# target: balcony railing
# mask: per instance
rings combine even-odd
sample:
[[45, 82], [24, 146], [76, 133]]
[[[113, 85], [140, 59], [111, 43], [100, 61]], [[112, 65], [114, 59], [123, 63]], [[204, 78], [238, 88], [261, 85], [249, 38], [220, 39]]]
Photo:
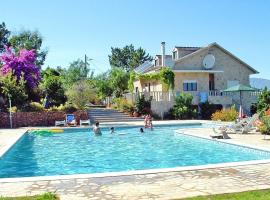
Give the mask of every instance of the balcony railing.
[[[177, 91], [171, 92], [173, 91], [167, 92], [162, 92], [160, 91], [148, 92], [128, 93], [124, 94], [124, 98], [133, 103], [136, 101], [136, 97], [139, 95], [144, 95], [146, 99], [152, 98], [152, 101], [161, 102], [169, 102], [174, 101], [176, 96], [180, 95], [182, 92], [191, 94], [193, 97], [193, 104], [198, 104], [204, 100], [202, 99], [207, 100], [211, 103], [216, 104], [232, 104], [232, 100], [233, 96], [238, 94], [231, 92], [225, 92], [214, 90], [216, 91], [210, 91], [206, 92], [200, 91], [201, 92], [195, 91]], [[254, 97], [260, 96], [260, 92], [249, 92], [249, 96]]]

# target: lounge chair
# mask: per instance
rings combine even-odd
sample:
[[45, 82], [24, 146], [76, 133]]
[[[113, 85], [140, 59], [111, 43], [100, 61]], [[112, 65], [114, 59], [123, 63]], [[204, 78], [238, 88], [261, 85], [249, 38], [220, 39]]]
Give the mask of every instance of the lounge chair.
[[66, 124], [69, 126], [76, 126], [76, 120], [74, 115], [72, 114], [66, 114]]
[[213, 127], [213, 131], [215, 134], [214, 135], [210, 135], [211, 138], [216, 139], [231, 139], [228, 135], [226, 131], [226, 129], [222, 128], [218, 129], [220, 130], [218, 131], [214, 128]]
[[254, 114], [252, 117], [244, 119], [239, 122], [240, 126], [235, 126], [237, 127], [233, 128], [232, 129], [234, 133], [247, 134], [253, 131], [257, 131], [256, 130], [255, 122], [259, 119], [259, 115], [258, 114]]
[[65, 126], [66, 125], [66, 121], [64, 120], [60, 121], [55, 121], [55, 126]]
[[82, 126], [89, 125], [90, 127], [90, 123], [91, 124], [89, 119], [87, 120], [80, 120], [80, 126]]

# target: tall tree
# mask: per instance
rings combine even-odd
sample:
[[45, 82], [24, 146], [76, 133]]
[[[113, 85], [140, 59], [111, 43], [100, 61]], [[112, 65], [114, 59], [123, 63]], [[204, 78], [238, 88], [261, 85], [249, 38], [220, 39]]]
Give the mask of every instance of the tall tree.
[[40, 73], [40, 69], [35, 65], [36, 57], [34, 50], [30, 50], [22, 49], [19, 50], [18, 54], [15, 54], [14, 50], [10, 47], [6, 47], [5, 52], [0, 56], [0, 60], [3, 64], [3, 66], [0, 70], [3, 75], [5, 75], [11, 72], [12, 72], [14, 76], [16, 76], [17, 81], [18, 81], [23, 78], [25, 79], [27, 88], [31, 90], [36, 87], [41, 79]]
[[90, 66], [89, 62], [86, 62], [80, 59], [78, 59], [75, 61], [71, 62], [67, 69], [63, 69], [62, 73], [64, 78], [64, 83], [66, 87], [66, 88], [70, 87], [75, 83], [78, 81], [90, 79], [94, 78], [93, 77], [93, 71], [90, 70]]
[[10, 34], [10, 32], [6, 27], [5, 23], [3, 21], [0, 25], [0, 53], [4, 51], [5, 48], [3, 47], [8, 44], [8, 38]]
[[121, 97], [123, 94], [128, 88], [129, 73], [127, 73], [123, 70], [121, 69], [116, 68], [112, 69], [109, 76], [109, 80], [112, 88], [114, 89], [113, 92], [114, 96], [117, 97]]
[[135, 49], [133, 45], [131, 44], [132, 45], [128, 45], [122, 48], [117, 48], [119, 47], [113, 48], [112, 46], [111, 51], [111, 55], [109, 55], [109, 61], [111, 66], [121, 68], [128, 72], [131, 71], [138, 66], [146, 61], [150, 61], [153, 59], [152, 58], [149, 54], [145, 52], [145, 50], [141, 48]]
[[40, 85], [42, 90], [44, 91], [50, 106], [58, 106], [65, 103], [67, 99], [65, 95], [65, 93], [62, 81], [61, 75], [57, 70], [48, 67], [48, 68], [42, 71], [42, 84]]
[[112, 96], [114, 90], [113, 89], [111, 85], [111, 83], [109, 79], [109, 72], [105, 72], [95, 77], [94, 82], [94, 86], [96, 90], [97, 98], [100, 99], [105, 99], [105, 97]]
[[94, 100], [95, 98], [95, 91], [89, 83], [86, 82], [88, 81], [83, 80], [81, 81], [79, 81], [72, 85], [72, 87], [68, 89], [66, 93], [68, 100], [68, 102], [73, 104], [74, 105], [78, 108], [83, 110], [86, 108], [86, 104]]
[[41, 49], [43, 40], [42, 37], [38, 31], [30, 32], [32, 31], [23, 31], [18, 34], [11, 36], [11, 38], [9, 40], [9, 44], [14, 48], [16, 53], [21, 49], [34, 50], [37, 57], [35, 64], [40, 68], [43, 65], [46, 58], [47, 52], [47, 50]]

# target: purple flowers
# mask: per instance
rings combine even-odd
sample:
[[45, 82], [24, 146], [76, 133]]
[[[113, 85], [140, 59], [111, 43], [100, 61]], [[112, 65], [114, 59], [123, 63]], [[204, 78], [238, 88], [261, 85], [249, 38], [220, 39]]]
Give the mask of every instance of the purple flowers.
[[34, 50], [30, 50], [22, 49], [19, 51], [18, 55], [15, 54], [11, 47], [5, 47], [5, 53], [3, 53], [0, 57], [0, 61], [4, 62], [3, 63], [3, 67], [0, 69], [3, 75], [8, 74], [6, 73], [12, 72], [16, 77], [18, 82], [23, 76], [25, 80], [28, 87], [33, 88], [37, 86], [41, 78], [40, 73], [40, 69], [35, 65], [36, 57]]

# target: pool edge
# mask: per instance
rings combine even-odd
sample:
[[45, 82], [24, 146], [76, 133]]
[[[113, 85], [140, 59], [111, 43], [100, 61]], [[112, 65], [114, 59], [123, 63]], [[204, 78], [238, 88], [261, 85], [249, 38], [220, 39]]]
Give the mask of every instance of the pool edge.
[[25, 133], [26, 135], [27, 130], [23, 130], [22, 132], [19, 132], [17, 136], [11, 141], [7, 143], [4, 147], [0, 149], [0, 159], [16, 144], [24, 135]]
[[245, 161], [237, 162], [223, 163], [213, 164], [194, 166], [187, 166], [170, 168], [154, 169], [140, 170], [116, 172], [97, 173], [85, 174], [62, 175], [46, 176], [27, 177], [9, 178], [0, 178], [0, 183], [7, 183], [22, 182], [43, 181], [48, 181], [73, 179], [95, 178], [117, 177], [118, 176], [130, 176], [135, 175], [154, 174], [162, 173], [175, 172], [180, 172], [184, 171], [201, 170], [219, 168], [221, 168], [251, 165], [266, 164], [270, 163], [270, 159], [266, 159], [268, 160]]

